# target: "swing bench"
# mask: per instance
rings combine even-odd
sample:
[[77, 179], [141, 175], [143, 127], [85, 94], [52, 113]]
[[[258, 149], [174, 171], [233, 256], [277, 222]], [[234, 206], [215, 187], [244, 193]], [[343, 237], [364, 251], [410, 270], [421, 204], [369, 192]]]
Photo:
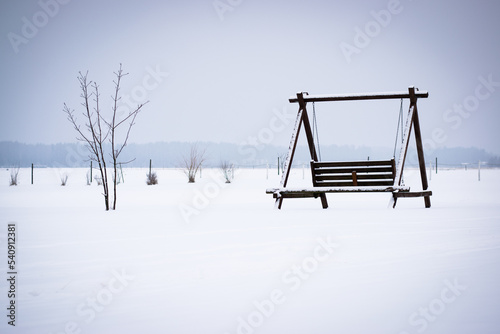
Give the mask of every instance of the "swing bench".
[[[276, 201], [276, 206], [280, 210], [284, 198], [305, 198], [309, 197], [320, 198], [324, 209], [328, 208], [326, 193], [352, 192], [356, 193], [367, 192], [392, 192], [391, 200], [393, 209], [396, 205], [397, 199], [401, 197], [424, 197], [425, 207], [429, 209], [432, 192], [427, 190], [428, 186], [424, 159], [423, 148], [416, 104], [418, 98], [427, 98], [429, 93], [416, 91], [414, 87], [409, 87], [408, 92], [345, 95], [312, 95], [302, 92], [288, 100], [292, 103], [299, 103], [299, 109], [281, 181], [280, 187], [267, 189], [265, 193], [272, 194]], [[402, 124], [402, 101], [406, 98], [410, 100], [410, 106], [404, 130], [398, 162], [393, 158], [389, 160], [363, 161], [336, 161], [328, 162], [318, 161], [318, 156], [314, 141], [314, 130], [316, 126], [316, 120], [314, 106], [314, 102], [386, 99], [401, 99], [400, 119], [398, 121]], [[291, 168], [300, 130], [303, 124], [311, 157], [311, 170], [313, 187], [292, 189], [286, 187]], [[402, 184], [402, 175], [412, 126], [414, 130], [423, 191], [415, 192], [410, 192], [410, 188]], [[313, 102], [313, 126], [311, 129], [306, 107], [308, 102]]]

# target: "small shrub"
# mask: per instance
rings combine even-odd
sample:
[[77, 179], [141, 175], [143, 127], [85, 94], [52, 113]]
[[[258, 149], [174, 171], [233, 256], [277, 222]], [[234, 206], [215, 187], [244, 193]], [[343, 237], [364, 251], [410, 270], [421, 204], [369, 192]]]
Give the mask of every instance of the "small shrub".
[[[121, 179], [120, 175], [117, 175], [116, 185], [117, 183], [117, 185], [121, 183]], [[112, 176], [113, 181], [114, 183], [114, 176]]]
[[61, 186], [65, 186], [67, 182], [68, 178], [68, 174], [65, 173], [60, 176]]
[[147, 179], [146, 181], [147, 185], [154, 185], [158, 184], [158, 180], [156, 172], [146, 173], [147, 177]]
[[18, 182], [19, 168], [13, 168], [15, 169], [11, 169], [10, 177], [10, 181], [9, 185], [12, 186], [17, 186], [18, 184]]
[[220, 170], [225, 179], [225, 183], [231, 183], [232, 180], [234, 176], [234, 168], [232, 164], [231, 164], [227, 161], [221, 161], [219, 167]]
[[184, 172], [188, 178], [188, 183], [194, 183], [197, 172], [200, 170], [203, 163], [206, 159], [205, 154], [206, 156], [206, 149], [201, 149], [197, 144], [193, 144], [190, 149], [190, 153], [189, 156], [184, 156], [182, 166]]
[[91, 171], [87, 171], [86, 176], [86, 185], [91, 185], [92, 179], [91, 181], [90, 172]]
[[96, 175], [95, 177], [94, 175], [94, 180], [96, 181], [98, 186], [101, 186], [102, 184], [102, 178]]

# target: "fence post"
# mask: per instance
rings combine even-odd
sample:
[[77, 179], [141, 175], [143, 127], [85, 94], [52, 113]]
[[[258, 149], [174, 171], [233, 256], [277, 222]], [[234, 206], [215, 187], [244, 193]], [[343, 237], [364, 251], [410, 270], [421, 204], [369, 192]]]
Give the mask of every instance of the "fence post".
[[478, 181], [480, 181], [480, 174], [481, 166], [481, 162], [479, 159], [478, 166]]
[[33, 175], [34, 173], [33, 172], [34, 166], [32, 162], [31, 167], [31, 183], [33, 186]]
[[90, 161], [90, 183], [92, 183], [92, 161]]

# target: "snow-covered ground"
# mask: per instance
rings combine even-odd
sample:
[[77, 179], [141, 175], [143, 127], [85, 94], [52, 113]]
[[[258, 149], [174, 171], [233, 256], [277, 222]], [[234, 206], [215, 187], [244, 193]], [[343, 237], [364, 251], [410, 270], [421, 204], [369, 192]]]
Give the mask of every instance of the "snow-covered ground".
[[[173, 169], [158, 170], [159, 185], [145, 185], [147, 169], [124, 169], [125, 182], [119, 185], [117, 211], [105, 212], [100, 187], [85, 185], [85, 169], [35, 169], [34, 185], [30, 185], [30, 169], [21, 169], [18, 187], [8, 187], [9, 171], [2, 169], [0, 173], [0, 283], [0, 333], [245, 333], [381, 333], [385, 334], [442, 333], [500, 333], [500, 170], [481, 170], [481, 182], [477, 178], [477, 170], [441, 170], [430, 179], [432, 209], [424, 209], [423, 198], [399, 199], [396, 209], [388, 209], [390, 194], [328, 194], [330, 209], [322, 210], [319, 199], [287, 199], [281, 211], [274, 210], [274, 200], [264, 189], [278, 186], [280, 177], [275, 170], [258, 169], [237, 171], [233, 183], [225, 184], [218, 170], [205, 170], [195, 184], [189, 184], [181, 171]], [[9, 223], [16, 223], [16, 327], [8, 326], [9, 288], [7, 237]], [[295, 169], [290, 178], [290, 185], [310, 185], [309, 170]], [[406, 185], [418, 184], [419, 174], [411, 170], [406, 173]], [[68, 185], [61, 187], [59, 178], [62, 173], [69, 174]]]

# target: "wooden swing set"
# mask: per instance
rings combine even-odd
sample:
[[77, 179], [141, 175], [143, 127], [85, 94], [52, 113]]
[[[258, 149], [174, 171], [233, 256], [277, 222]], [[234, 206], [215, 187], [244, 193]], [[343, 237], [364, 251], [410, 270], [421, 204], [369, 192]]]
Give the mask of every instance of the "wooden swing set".
[[[353, 192], [392, 192], [391, 200], [393, 209], [396, 205], [397, 199], [401, 197], [424, 197], [425, 208], [431, 207], [430, 197], [432, 193], [428, 188], [422, 140], [417, 108], [417, 98], [428, 98], [428, 92], [418, 91], [413, 87], [409, 87], [407, 92], [400, 92], [342, 95], [310, 95], [304, 92], [297, 93], [295, 97], [289, 99], [290, 103], [299, 103], [299, 108], [279, 188], [270, 188], [265, 192], [274, 196], [277, 209], [281, 209], [284, 198], [305, 198], [309, 197], [320, 198], [324, 209], [328, 208], [326, 193]], [[403, 132], [401, 146], [397, 166], [394, 157], [389, 160], [346, 161], [324, 162], [318, 160], [318, 155], [314, 141], [314, 128], [317, 134], [314, 102], [321, 102], [363, 100], [379, 100], [381, 99], [401, 99], [400, 117], [398, 121]], [[290, 173], [300, 131], [303, 124], [311, 158], [311, 170], [313, 187], [292, 189], [286, 187]], [[410, 187], [403, 185], [403, 172], [412, 126], [414, 130], [422, 187], [422, 191], [410, 192]], [[402, 111], [403, 99], [409, 99], [410, 103], [405, 126], [402, 121], [403, 115]], [[313, 102], [313, 129], [309, 120], [307, 109], [307, 102]]]

